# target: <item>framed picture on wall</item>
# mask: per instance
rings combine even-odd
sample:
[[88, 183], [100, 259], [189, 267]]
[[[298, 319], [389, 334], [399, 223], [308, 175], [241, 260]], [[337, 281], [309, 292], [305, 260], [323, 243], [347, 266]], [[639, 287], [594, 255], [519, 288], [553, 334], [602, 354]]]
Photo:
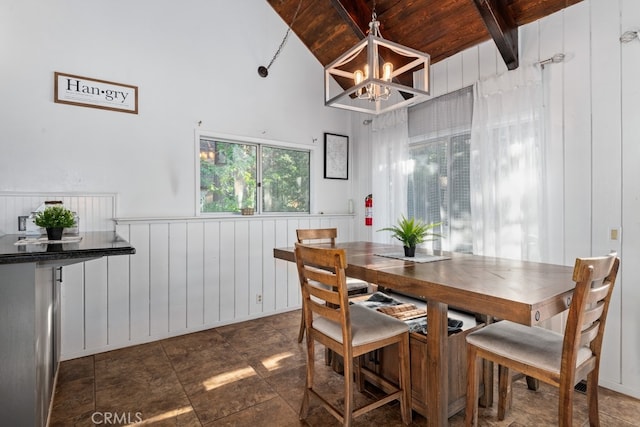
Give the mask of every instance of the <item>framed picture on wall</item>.
[[346, 136], [329, 133], [324, 133], [324, 179], [348, 179], [348, 137]]
[[95, 108], [122, 112], [134, 114], [138, 114], [138, 87], [136, 86], [58, 72], [54, 72], [54, 102], [56, 103]]

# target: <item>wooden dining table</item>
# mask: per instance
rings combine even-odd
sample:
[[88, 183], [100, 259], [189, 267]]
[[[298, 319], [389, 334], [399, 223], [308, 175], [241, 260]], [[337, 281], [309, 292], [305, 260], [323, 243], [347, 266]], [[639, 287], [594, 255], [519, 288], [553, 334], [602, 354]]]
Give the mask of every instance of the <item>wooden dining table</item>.
[[[448, 306], [532, 326], [568, 309], [575, 284], [572, 280], [573, 267], [567, 266], [449, 252], [417, 250], [416, 261], [393, 258], [403, 250], [401, 246], [370, 242], [337, 242], [335, 247], [345, 249], [348, 267], [346, 271], [347, 275], [398, 291], [425, 298], [427, 302], [427, 378], [429, 385], [426, 398], [428, 426], [445, 426], [448, 422], [448, 399], [447, 316]], [[295, 263], [293, 247], [274, 248], [274, 258]], [[430, 256], [437, 257], [435, 261], [418, 262]]]

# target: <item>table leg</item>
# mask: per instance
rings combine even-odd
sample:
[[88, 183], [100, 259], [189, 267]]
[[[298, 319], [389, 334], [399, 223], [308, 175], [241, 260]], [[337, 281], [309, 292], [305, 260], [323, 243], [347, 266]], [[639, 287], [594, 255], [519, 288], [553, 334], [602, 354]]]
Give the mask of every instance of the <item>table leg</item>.
[[[494, 363], [483, 359], [483, 394], [479, 401], [479, 405], [486, 408], [491, 407], [493, 403], [493, 391], [494, 369]], [[494, 320], [492, 316], [486, 315], [478, 314], [476, 319], [481, 321], [487, 325], [491, 324]]]
[[427, 379], [428, 383], [427, 392], [427, 407], [428, 413], [427, 422], [430, 427], [448, 426], [448, 374], [447, 341], [448, 327], [447, 322], [448, 308], [447, 304], [429, 300], [427, 304]]

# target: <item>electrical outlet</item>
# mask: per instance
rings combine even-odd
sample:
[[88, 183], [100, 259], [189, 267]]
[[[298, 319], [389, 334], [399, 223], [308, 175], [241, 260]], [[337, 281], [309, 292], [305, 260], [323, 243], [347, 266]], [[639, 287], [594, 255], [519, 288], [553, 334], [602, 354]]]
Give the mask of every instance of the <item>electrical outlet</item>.
[[262, 302], [262, 295], [260, 294], [256, 294], [256, 304], [261, 304]]
[[26, 231], [27, 222], [28, 216], [18, 216], [18, 231]]
[[609, 239], [612, 241], [616, 241], [620, 239], [620, 229], [618, 228], [611, 228], [609, 234]]

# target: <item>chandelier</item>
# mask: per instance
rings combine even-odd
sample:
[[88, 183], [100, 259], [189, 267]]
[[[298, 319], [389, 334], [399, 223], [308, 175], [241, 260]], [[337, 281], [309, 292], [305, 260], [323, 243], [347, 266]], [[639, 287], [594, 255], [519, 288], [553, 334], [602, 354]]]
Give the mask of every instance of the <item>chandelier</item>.
[[379, 114], [418, 103], [427, 99], [429, 95], [430, 55], [421, 52], [384, 39], [380, 33], [380, 22], [376, 19], [375, 2], [367, 37], [362, 40], [331, 63], [325, 67], [325, 105], [364, 113]]

